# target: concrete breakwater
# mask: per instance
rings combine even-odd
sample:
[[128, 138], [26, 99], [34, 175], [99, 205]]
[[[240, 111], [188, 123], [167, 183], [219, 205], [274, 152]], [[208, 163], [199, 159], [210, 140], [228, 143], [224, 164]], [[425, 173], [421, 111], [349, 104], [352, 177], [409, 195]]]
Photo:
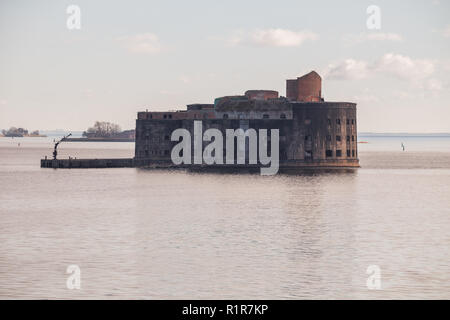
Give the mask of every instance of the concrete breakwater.
[[70, 142], [135, 142], [135, 139], [131, 138], [68, 138], [63, 141]]
[[[89, 159], [71, 159], [41, 159], [41, 168], [60, 168], [64, 169], [79, 168], [130, 168], [135, 167], [139, 168], [170, 169], [191, 169], [195, 171], [214, 170], [236, 171], [249, 170], [259, 170], [261, 165], [209, 165], [204, 164], [198, 165], [175, 165], [172, 163], [164, 161], [152, 161], [148, 159], [123, 158]], [[334, 161], [331, 163], [326, 161], [306, 162], [295, 162], [295, 161], [280, 163], [280, 171], [300, 171], [304, 169], [354, 169], [359, 167], [358, 160], [347, 160], [343, 159], [338, 162]]]
[[59, 159], [55, 160], [51, 159], [41, 159], [41, 168], [64, 168], [68, 169], [73, 168], [119, 168], [134, 167], [134, 159], [132, 158], [101, 159], [74, 159]]

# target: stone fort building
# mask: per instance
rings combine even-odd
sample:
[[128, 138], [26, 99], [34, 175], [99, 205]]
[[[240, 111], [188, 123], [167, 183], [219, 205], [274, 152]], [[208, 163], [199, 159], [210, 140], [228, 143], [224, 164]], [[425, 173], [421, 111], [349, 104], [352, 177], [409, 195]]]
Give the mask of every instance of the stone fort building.
[[322, 96], [322, 78], [314, 70], [304, 76], [286, 81], [286, 97], [279, 96], [278, 91], [266, 90], [247, 90], [244, 95], [217, 97], [213, 104], [187, 104], [187, 110], [164, 112], [147, 111], [138, 113], [136, 123], [135, 164], [139, 166], [164, 167], [176, 166], [171, 162], [171, 149], [179, 141], [171, 141], [171, 134], [175, 129], [184, 128], [190, 131], [193, 138], [194, 120], [202, 120], [203, 131], [212, 128], [219, 129], [225, 137], [225, 129], [279, 129], [279, 151], [280, 169], [314, 167], [328, 168], [337, 167], [358, 167], [356, 104], [348, 102], [325, 102]]

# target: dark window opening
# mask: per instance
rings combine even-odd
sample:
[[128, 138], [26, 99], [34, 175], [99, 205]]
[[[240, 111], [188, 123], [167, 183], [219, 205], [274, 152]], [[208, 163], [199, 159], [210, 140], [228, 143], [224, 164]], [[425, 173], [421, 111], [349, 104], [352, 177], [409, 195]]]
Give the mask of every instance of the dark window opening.
[[166, 119], [167, 117], [166, 113], [165, 115], [164, 113], [163, 118]]
[[147, 156], [149, 156], [149, 151], [147, 150], [145, 150], [145, 156], [149, 157]]
[[351, 122], [352, 126], [354, 123], [354, 119], [352, 119]]
[[282, 119], [286, 119], [286, 115], [285, 114], [281, 114], [280, 117]]
[[150, 117], [151, 120], [153, 117], [151, 113], [149, 117]]
[[348, 119], [346, 119], [346, 124], [349, 125], [350, 124], [350, 120]]
[[326, 137], [327, 141], [331, 141], [331, 135], [327, 135]]
[[172, 119], [172, 115], [170, 113], [168, 116], [169, 119]]
[[169, 150], [164, 150], [164, 155], [169, 155]]
[[306, 134], [304, 140], [306, 141], [310, 140], [311, 136], [307, 135]]
[[340, 119], [336, 119], [336, 124], [340, 125]]
[[228, 114], [223, 114], [223, 119], [228, 119]]
[[263, 114], [263, 119], [269, 119], [269, 115], [267, 114]]
[[328, 126], [331, 126], [331, 119], [327, 119], [327, 122]]
[[341, 157], [342, 155], [342, 151], [340, 150], [336, 150], [336, 157]]
[[352, 157], [355, 157], [355, 150], [352, 150]]
[[339, 135], [336, 136], [336, 141], [341, 141], [341, 136]]
[[354, 141], [354, 136], [352, 134], [352, 141]]
[[347, 157], [350, 157], [350, 150], [347, 150]]
[[349, 142], [350, 140], [350, 136], [346, 136], [346, 141]]
[[164, 139], [167, 140], [169, 140], [169, 136], [167, 135], [165, 135]]
[[332, 150], [326, 150], [326, 157], [332, 157]]

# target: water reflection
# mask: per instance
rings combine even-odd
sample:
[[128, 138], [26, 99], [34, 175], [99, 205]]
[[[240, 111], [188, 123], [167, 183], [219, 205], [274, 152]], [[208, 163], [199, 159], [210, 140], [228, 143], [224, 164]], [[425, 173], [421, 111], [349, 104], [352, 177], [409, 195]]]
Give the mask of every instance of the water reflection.
[[[442, 162], [448, 155], [434, 159], [434, 154], [403, 154], [374, 152], [360, 153], [362, 168], [349, 171], [311, 171], [263, 177], [258, 174], [199, 173], [176, 170], [108, 169], [49, 170], [38, 168], [38, 160], [47, 149], [35, 146], [28, 148], [25, 142], [23, 149], [3, 145], [0, 160], [0, 178], [4, 187], [0, 193], [0, 296], [28, 298], [248, 298], [448, 298], [450, 290], [449, 267], [450, 227], [450, 163]], [[65, 288], [68, 264], [78, 264], [82, 272], [82, 291], [72, 291]], [[382, 291], [369, 291], [366, 286], [366, 270], [369, 265], [379, 265], [382, 271]], [[132, 149], [73, 149], [69, 151], [84, 155], [127, 157]]]

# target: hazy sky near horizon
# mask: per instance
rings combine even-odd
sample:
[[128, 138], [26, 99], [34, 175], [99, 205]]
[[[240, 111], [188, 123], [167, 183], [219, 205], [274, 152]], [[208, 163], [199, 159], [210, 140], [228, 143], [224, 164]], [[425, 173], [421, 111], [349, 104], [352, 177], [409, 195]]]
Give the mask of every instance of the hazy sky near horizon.
[[[119, 123], [123, 129], [134, 128], [137, 111], [150, 110], [184, 109], [187, 103], [212, 103], [215, 97], [242, 93], [248, 89], [275, 89], [285, 96], [285, 81], [315, 69], [323, 78], [323, 96], [327, 101], [349, 101], [358, 103], [358, 130], [377, 132], [450, 132], [450, 1], [443, 0], [385, 1], [299, 1], [233, 1], [195, 1], [109, 1], [99, 0], [43, 1], [1, 0], [0, 8], [0, 128], [5, 129], [14, 126], [44, 130], [51, 129], [84, 130], [98, 120]], [[365, 23], [370, 15], [366, 11], [369, 5], [377, 5], [381, 11], [381, 29], [369, 30]], [[81, 11], [81, 29], [69, 30], [66, 23], [70, 15], [66, 12], [68, 5], [77, 5]]]

